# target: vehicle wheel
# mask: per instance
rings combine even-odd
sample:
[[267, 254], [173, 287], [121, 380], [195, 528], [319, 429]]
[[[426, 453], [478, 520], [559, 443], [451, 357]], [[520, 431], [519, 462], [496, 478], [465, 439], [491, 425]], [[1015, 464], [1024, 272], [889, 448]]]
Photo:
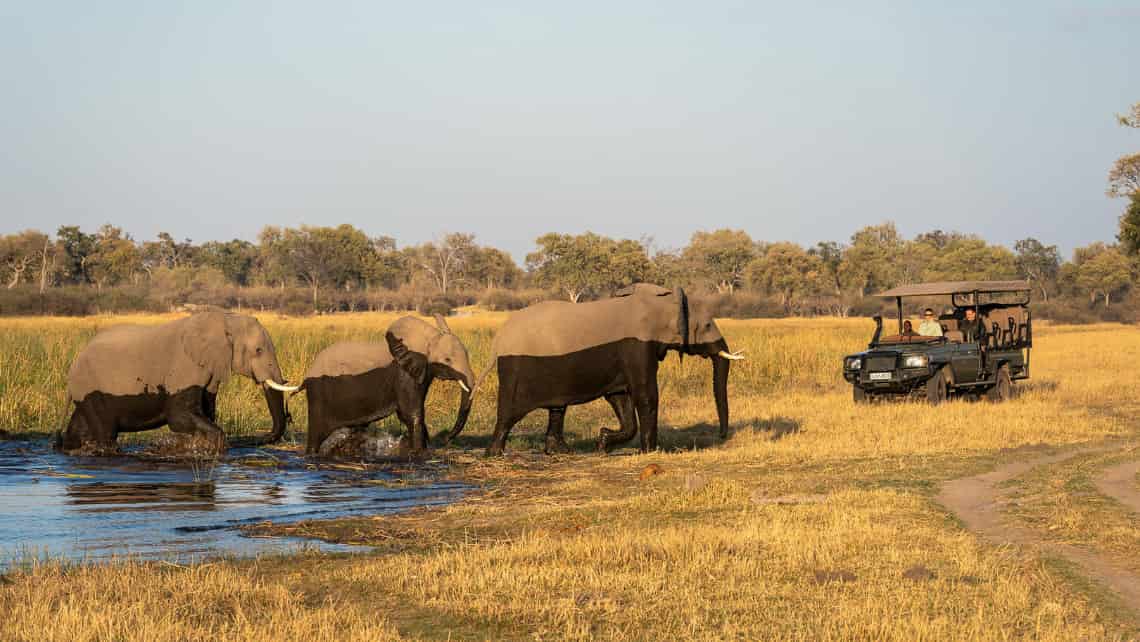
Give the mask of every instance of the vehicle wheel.
[[853, 401], [857, 404], [865, 404], [870, 402], [870, 397], [865, 390], [856, 385], [852, 385], [853, 395]]
[[987, 391], [987, 397], [990, 401], [997, 402], [1008, 401], [1012, 395], [1012, 382], [1010, 372], [1008, 365], [1003, 365], [998, 369], [995, 385]]
[[947, 380], [943, 369], [939, 369], [927, 382], [926, 386], [927, 400], [931, 405], [937, 405], [947, 400], [948, 395]]

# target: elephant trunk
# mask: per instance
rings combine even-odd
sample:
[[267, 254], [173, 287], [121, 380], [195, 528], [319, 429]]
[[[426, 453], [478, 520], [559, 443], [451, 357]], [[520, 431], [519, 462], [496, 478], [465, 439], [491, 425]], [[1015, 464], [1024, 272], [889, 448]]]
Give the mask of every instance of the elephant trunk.
[[263, 390], [269, 411], [272, 418], [273, 424], [272, 430], [270, 434], [262, 440], [262, 443], [275, 443], [281, 440], [285, 432], [289, 417], [287, 410], [284, 393], [282, 391], [266, 386]]
[[[718, 355], [711, 357], [713, 388], [719, 424], [720, 436], [722, 440], [728, 437], [729, 411], [727, 388], [728, 377], [732, 360]], [[722, 349], [727, 352], [727, 344], [722, 341], [724, 345]]]
[[472, 386], [470, 383], [462, 393], [460, 405], [455, 423], [446, 438], [445, 444], [449, 443], [461, 433], [465, 426], [469, 416], [472, 405]]

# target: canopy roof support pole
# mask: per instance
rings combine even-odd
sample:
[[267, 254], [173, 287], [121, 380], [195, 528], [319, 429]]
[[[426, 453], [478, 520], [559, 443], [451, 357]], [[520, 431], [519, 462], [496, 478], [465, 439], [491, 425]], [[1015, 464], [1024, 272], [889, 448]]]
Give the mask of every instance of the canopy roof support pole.
[[901, 335], [903, 334], [903, 310], [902, 297], [898, 296], [896, 299], [897, 306], [898, 324], [898, 334]]

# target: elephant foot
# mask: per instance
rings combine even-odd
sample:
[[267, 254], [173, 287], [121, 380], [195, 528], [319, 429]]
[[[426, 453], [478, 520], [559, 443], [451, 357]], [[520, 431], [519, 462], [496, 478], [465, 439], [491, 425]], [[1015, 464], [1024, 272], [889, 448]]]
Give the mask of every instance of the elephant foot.
[[66, 455], [73, 456], [96, 457], [116, 456], [121, 454], [121, 451], [116, 443], [83, 442], [78, 444], [61, 444], [57, 450]]
[[545, 453], [549, 455], [560, 454], [569, 454], [573, 452], [573, 450], [563, 439], [548, 437], [546, 440], [545, 449]]
[[486, 452], [486, 456], [490, 457], [499, 456], [503, 455], [504, 449], [502, 445], [493, 443], [487, 447]]
[[418, 449], [414, 448], [409, 437], [405, 434], [398, 443], [397, 450], [400, 457], [419, 458], [426, 458], [430, 453], [430, 447], [426, 445]]
[[615, 439], [616, 436], [620, 435], [620, 431], [610, 430], [606, 428], [600, 428], [596, 450], [599, 452], [609, 453], [616, 447], [618, 443]]

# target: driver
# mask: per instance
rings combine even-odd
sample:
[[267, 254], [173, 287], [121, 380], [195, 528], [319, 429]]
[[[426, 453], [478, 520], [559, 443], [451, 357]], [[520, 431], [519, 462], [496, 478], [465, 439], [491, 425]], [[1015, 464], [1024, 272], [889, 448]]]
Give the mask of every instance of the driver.
[[965, 311], [965, 318], [961, 325], [960, 329], [963, 334], [963, 341], [969, 343], [984, 343], [986, 336], [985, 330], [981, 320], [977, 318], [977, 314], [975, 308], [967, 308]]

